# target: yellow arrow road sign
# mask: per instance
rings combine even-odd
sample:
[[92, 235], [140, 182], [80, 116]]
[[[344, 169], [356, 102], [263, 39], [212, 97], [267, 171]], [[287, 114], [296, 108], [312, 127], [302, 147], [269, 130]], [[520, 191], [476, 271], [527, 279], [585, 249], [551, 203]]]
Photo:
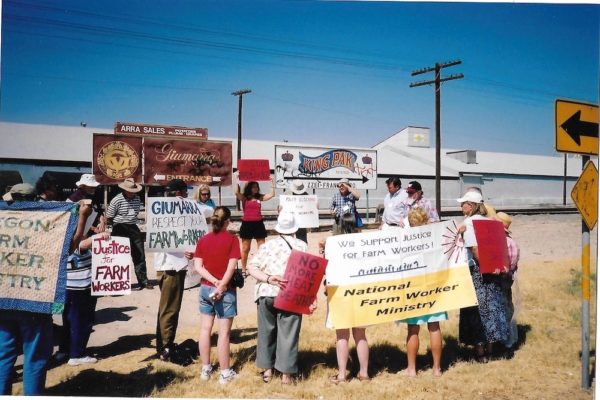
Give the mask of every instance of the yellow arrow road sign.
[[582, 173], [572, 189], [571, 196], [574, 202], [581, 214], [584, 221], [591, 231], [597, 223], [598, 215], [598, 170], [592, 161], [588, 161], [586, 164]]
[[556, 150], [560, 152], [586, 154], [598, 155], [598, 135], [599, 113], [598, 105], [580, 102], [565, 100], [556, 100], [555, 105], [555, 112]]

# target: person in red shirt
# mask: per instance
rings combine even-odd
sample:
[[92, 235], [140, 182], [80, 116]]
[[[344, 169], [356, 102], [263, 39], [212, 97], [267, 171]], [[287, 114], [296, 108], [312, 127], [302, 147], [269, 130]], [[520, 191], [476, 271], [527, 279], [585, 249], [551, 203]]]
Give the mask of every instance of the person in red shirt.
[[219, 321], [217, 352], [220, 369], [219, 384], [226, 384], [237, 376], [236, 372], [230, 368], [230, 335], [233, 319], [237, 314], [237, 303], [236, 290], [230, 283], [240, 255], [240, 248], [238, 238], [226, 230], [230, 222], [231, 212], [225, 207], [220, 206], [215, 208], [212, 220], [212, 232], [200, 238], [196, 246], [195, 255], [195, 268], [201, 276], [201, 286], [199, 294], [199, 305], [201, 316], [201, 327], [199, 341], [199, 350], [202, 363], [201, 380], [208, 380], [213, 370], [210, 361], [210, 340], [215, 314]]
[[244, 276], [247, 276], [247, 261], [251, 246], [252, 239], [256, 239], [257, 248], [261, 246], [265, 241], [267, 234], [261, 212], [261, 203], [272, 199], [275, 195], [275, 183], [273, 179], [270, 193], [264, 194], [260, 193], [260, 188], [258, 182], [254, 181], [247, 182], [242, 193], [240, 193], [238, 182], [238, 174], [234, 173], [234, 180], [232, 185], [234, 194], [239, 201], [242, 202], [243, 212], [242, 221], [239, 232], [240, 237], [242, 241], [241, 254], [241, 266]]

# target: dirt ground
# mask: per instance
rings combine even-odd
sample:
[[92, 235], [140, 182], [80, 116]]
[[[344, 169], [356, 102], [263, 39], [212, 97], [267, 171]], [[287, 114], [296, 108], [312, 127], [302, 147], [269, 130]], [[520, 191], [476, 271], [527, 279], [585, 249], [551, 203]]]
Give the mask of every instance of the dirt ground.
[[[521, 247], [521, 264], [536, 261], [549, 262], [559, 259], [578, 258], [581, 253], [581, 228], [578, 222], [579, 216], [575, 214], [561, 215], [515, 215], [511, 229], [514, 237]], [[157, 286], [154, 290], [133, 291], [130, 296], [112, 297], [103, 297], [99, 299], [96, 314], [96, 324], [89, 343], [89, 347], [99, 347], [113, 344], [123, 337], [145, 333], [155, 335], [157, 310], [160, 292]], [[200, 327], [200, 319], [198, 309], [198, 289], [185, 290], [179, 324], [181, 331]], [[238, 316], [256, 315], [256, 309], [253, 301], [254, 279], [248, 277], [245, 287], [238, 292]], [[308, 237], [309, 253], [318, 254], [318, 241], [329, 236], [330, 232], [311, 232]], [[152, 253], [147, 253], [148, 276], [155, 279]], [[592, 255], [596, 254], [596, 229], [592, 233]], [[62, 325], [61, 316], [55, 316], [55, 324]], [[250, 257], [256, 250], [256, 245], [253, 241]]]

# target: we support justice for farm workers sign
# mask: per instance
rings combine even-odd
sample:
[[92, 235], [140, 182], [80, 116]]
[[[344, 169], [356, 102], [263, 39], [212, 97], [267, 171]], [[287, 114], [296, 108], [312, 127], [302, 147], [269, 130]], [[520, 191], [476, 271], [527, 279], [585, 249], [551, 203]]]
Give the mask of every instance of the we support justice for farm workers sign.
[[470, 306], [477, 304], [475, 293], [466, 260], [462, 255], [457, 230], [453, 220], [419, 227], [334, 236], [327, 238], [325, 253], [329, 261], [326, 273], [329, 310], [328, 326], [338, 329], [382, 323]]
[[175, 197], [150, 197], [148, 201], [146, 209], [147, 217], [147, 246], [149, 251], [162, 252], [175, 252], [194, 251], [197, 242], [207, 231], [207, 225], [204, 213], [204, 207], [196, 202], [181, 198]]
[[74, 233], [77, 220], [77, 203], [49, 202], [15, 202], [11, 204], [0, 202], [0, 310], [20, 310], [50, 314], [62, 312], [65, 299], [66, 283], [66, 266], [69, 247]]

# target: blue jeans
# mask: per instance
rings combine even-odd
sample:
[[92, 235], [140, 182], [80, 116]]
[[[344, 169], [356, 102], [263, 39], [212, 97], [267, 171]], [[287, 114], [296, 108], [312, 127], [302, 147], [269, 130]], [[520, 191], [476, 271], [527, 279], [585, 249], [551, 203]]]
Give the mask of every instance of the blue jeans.
[[24, 359], [23, 374], [23, 395], [42, 395], [44, 391], [48, 361], [52, 353], [53, 346], [52, 315], [12, 310], [0, 310], [0, 395], [11, 395], [13, 368], [18, 355], [18, 342], [22, 343]]
[[63, 327], [62, 334], [59, 346], [59, 351], [68, 354], [70, 358], [81, 358], [86, 356], [86, 349], [95, 319], [95, 310], [98, 297], [91, 296], [91, 288], [83, 290], [67, 290], [63, 315]]

